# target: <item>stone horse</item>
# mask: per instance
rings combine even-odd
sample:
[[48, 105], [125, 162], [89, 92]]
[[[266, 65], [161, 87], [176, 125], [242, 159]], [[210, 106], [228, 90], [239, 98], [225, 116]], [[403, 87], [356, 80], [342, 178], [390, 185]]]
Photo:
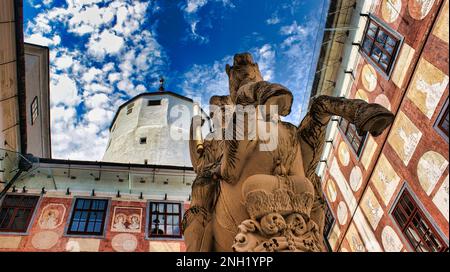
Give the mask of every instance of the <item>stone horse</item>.
[[[233, 66], [226, 65], [230, 92], [229, 96], [213, 96], [209, 103], [215, 107], [210, 112], [216, 130], [201, 140], [194, 132], [196, 127], [201, 126], [201, 117], [194, 116], [191, 126], [190, 150], [192, 163], [197, 176], [193, 183], [191, 207], [185, 214], [183, 220], [183, 229], [187, 251], [292, 251], [315, 252], [324, 251], [323, 235], [324, 221], [324, 200], [319, 177], [314, 173], [323, 150], [326, 128], [332, 116], [336, 115], [344, 118], [355, 125], [360, 135], [368, 132], [375, 137], [381, 134], [393, 121], [394, 115], [381, 105], [368, 103], [362, 100], [319, 96], [312, 99], [308, 113], [298, 127], [292, 124], [280, 120], [280, 116], [285, 116], [290, 113], [294, 95], [287, 88], [281, 85], [264, 81], [258, 67], [249, 53], [235, 54]], [[244, 123], [247, 130], [238, 129], [238, 117], [253, 115], [243, 111], [243, 106], [258, 106], [255, 112], [256, 120], [254, 125], [244, 118]], [[274, 138], [277, 143], [273, 149], [261, 148], [260, 144], [265, 143]], [[275, 124], [276, 129], [268, 132], [268, 137], [261, 137], [261, 131]], [[256, 128], [256, 137], [249, 137], [250, 127]], [[268, 106], [277, 106], [275, 113]], [[231, 107], [233, 111], [225, 110]]]

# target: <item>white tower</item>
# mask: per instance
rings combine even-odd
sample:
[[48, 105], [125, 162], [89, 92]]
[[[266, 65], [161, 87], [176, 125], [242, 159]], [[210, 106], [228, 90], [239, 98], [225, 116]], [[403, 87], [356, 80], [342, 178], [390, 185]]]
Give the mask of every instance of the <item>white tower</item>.
[[[188, 98], [169, 91], [165, 91], [162, 86], [158, 92], [141, 93], [120, 106], [114, 118], [110, 127], [110, 136], [103, 160], [109, 162], [130, 163], [160, 165], [184, 166], [191, 167], [188, 142], [189, 136], [189, 131], [192, 115], [194, 102]], [[204, 127], [209, 123], [206, 121]]]

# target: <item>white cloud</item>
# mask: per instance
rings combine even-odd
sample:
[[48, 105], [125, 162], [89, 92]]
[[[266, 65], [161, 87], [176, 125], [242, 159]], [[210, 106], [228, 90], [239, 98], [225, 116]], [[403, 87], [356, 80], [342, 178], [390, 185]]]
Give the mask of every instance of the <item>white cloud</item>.
[[68, 75], [62, 74], [64, 75], [53, 75], [51, 81], [50, 88], [51, 100], [51, 104], [56, 106], [61, 104], [69, 106], [73, 106], [77, 105], [80, 101], [80, 97], [78, 95], [77, 87], [75, 81], [67, 76]]
[[[51, 111], [52, 150], [54, 158], [63, 158], [93, 160], [100, 160], [105, 149], [108, 137], [108, 130], [114, 111], [130, 97], [146, 90], [145, 84], [149, 77], [165, 73], [167, 57], [155, 37], [153, 25], [148, 25], [143, 29], [143, 25], [158, 8], [155, 2], [132, 0], [68, 0], [64, 3], [59, 3], [57, 8], [50, 3], [47, 9], [41, 9], [37, 15], [28, 21], [24, 33], [26, 42], [33, 42], [50, 47]], [[118, 84], [123, 91], [117, 93]], [[62, 42], [60, 37], [65, 37]], [[108, 63], [103, 63], [106, 58]]]
[[108, 126], [110, 121], [112, 118], [114, 113], [111, 111], [106, 110], [101, 108], [94, 108], [88, 112], [86, 116], [86, 120], [99, 126], [99, 127]]
[[76, 112], [74, 108], [72, 107], [66, 108], [68, 107], [60, 106], [55, 106], [51, 108], [51, 124], [62, 121], [63, 122], [68, 122], [72, 120], [76, 117]]
[[68, 68], [72, 66], [73, 64], [73, 59], [71, 56], [67, 55], [62, 55], [64, 56], [57, 57], [54, 63], [58, 69], [63, 70]]
[[108, 106], [109, 99], [107, 95], [103, 93], [97, 93], [93, 95], [86, 98], [85, 101], [85, 105], [89, 108], [104, 108]]
[[91, 82], [101, 74], [102, 74], [102, 70], [98, 69], [94, 67], [92, 67], [87, 70], [87, 71], [82, 77], [82, 79], [88, 83], [90, 83]]
[[280, 18], [279, 20], [278, 16], [274, 15], [272, 17], [266, 20], [266, 23], [270, 25], [274, 25], [279, 23], [280, 22]]
[[[210, 97], [213, 95], [229, 95], [229, 88], [228, 77], [225, 71], [226, 64], [232, 65], [233, 61], [233, 56], [226, 56], [220, 60], [215, 61], [211, 64], [206, 64], [202, 65], [194, 64], [188, 71], [183, 74], [183, 81], [179, 84], [179, 88], [183, 90], [183, 93], [199, 102], [203, 105], [208, 105]], [[264, 80], [273, 80], [275, 76], [275, 49], [269, 44], [264, 44], [263, 46], [256, 48], [252, 48], [250, 51], [252, 54], [259, 67]], [[206, 107], [204, 110], [208, 110]]]
[[231, 0], [186, 0], [186, 4], [181, 6], [185, 19], [189, 26], [189, 31], [188, 31], [190, 39], [196, 40], [200, 43], [209, 43], [209, 38], [203, 35], [198, 32], [198, 28], [200, 21], [198, 14], [202, 7], [206, 6], [209, 2], [218, 3], [222, 3], [222, 8], [235, 8], [235, 6]]
[[107, 54], [116, 54], [123, 48], [124, 44], [124, 40], [122, 37], [118, 36], [110, 31], [104, 30], [100, 35], [94, 35], [90, 37], [88, 45], [87, 45], [89, 53], [99, 58], [103, 58]]
[[136, 91], [140, 93], [144, 92], [146, 91], [146, 87], [144, 85], [140, 84], [137, 86], [136, 87]]
[[208, 1], [206, 0], [187, 0], [187, 4], [184, 10], [188, 13], [192, 13], [197, 12], [198, 9], [205, 5]]
[[286, 74], [285, 81], [285, 85], [294, 92], [294, 101], [292, 109], [292, 112], [285, 120], [298, 124], [300, 120], [306, 112], [309, 99], [308, 92], [308, 81], [311, 71], [314, 69], [312, 60], [314, 56], [314, 42], [318, 34], [319, 24], [319, 16], [311, 16], [310, 18], [306, 19], [304, 24], [299, 24], [294, 20], [291, 24], [280, 27], [280, 34], [286, 37], [280, 45], [280, 55], [284, 60], [284, 71]]
[[114, 73], [110, 73], [108, 76], [108, 80], [112, 83], [113, 83], [120, 79], [121, 78], [120, 73], [116, 73], [118, 72]]
[[41, 34], [40, 33], [36, 33], [29, 36], [25, 39], [25, 42], [35, 44], [44, 46], [57, 45], [59, 44], [61, 40], [59, 36], [57, 35], [53, 36], [53, 38], [52, 39], [45, 37]]
[[262, 75], [264, 80], [269, 81], [274, 80], [275, 72], [275, 50], [274, 50], [272, 45], [268, 44], [264, 44], [261, 48], [256, 48], [251, 50], [255, 58], [255, 62], [257, 62]]
[[228, 78], [225, 71], [225, 65], [228, 63], [232, 63], [232, 56], [227, 56], [209, 65], [202, 65], [194, 64], [183, 76], [183, 80], [181, 84], [179, 84], [179, 88], [183, 90], [183, 93], [192, 98], [196, 98], [197, 101], [204, 105], [208, 105], [211, 95], [224, 95], [229, 94], [228, 87]]

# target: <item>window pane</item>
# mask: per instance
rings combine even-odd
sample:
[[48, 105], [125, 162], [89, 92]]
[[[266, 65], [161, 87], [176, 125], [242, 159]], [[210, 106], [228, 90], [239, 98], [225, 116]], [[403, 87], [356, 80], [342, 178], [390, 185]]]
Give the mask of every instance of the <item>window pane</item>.
[[98, 204], [99, 202], [95, 200], [93, 202], [92, 200], [92, 205], [91, 209], [93, 210], [97, 210], [98, 208]]
[[[392, 214], [401, 228], [404, 229], [403, 232], [408, 241], [415, 251], [440, 251], [445, 250], [446, 245], [442, 243], [442, 239], [438, 235], [431, 226], [431, 224], [422, 213], [419, 208], [410, 195], [408, 191], [404, 190], [397, 203], [395, 206]], [[404, 228], [407, 223], [408, 225]]]
[[166, 230], [167, 228], [167, 230], [166, 234], [169, 235], [173, 235], [172, 225], [171, 227], [171, 225], [167, 225]]
[[83, 209], [84, 200], [80, 199], [78, 199], [76, 203], [76, 209]]
[[21, 210], [17, 210], [16, 215], [13, 222], [11, 226], [11, 229], [22, 231], [25, 231], [26, 229], [28, 218], [30, 211], [27, 209], [19, 209]]
[[372, 46], [372, 41], [370, 39], [366, 38], [364, 41], [363, 46], [363, 50], [367, 53], [365, 54], [369, 54]]
[[5, 219], [7, 219], [7, 209], [4, 208], [0, 210], [0, 226], [2, 225]]
[[152, 213], [156, 213], [157, 211], [158, 204], [156, 203], [151, 203], [151, 207], [153, 207], [151, 209]]
[[377, 37], [376, 41], [381, 44], [385, 44], [384, 43], [386, 40], [388, 36], [384, 31], [380, 29], [377, 35]]
[[376, 24], [374, 22], [370, 22], [369, 26], [369, 30], [370, 30], [374, 32], [376, 32], [377, 28], [378, 28]]
[[85, 231], [86, 223], [87, 222], [83, 220], [79, 222], [79, 224], [78, 231], [83, 232]]
[[383, 53], [381, 59], [381, 63], [386, 65], [386, 66], [388, 65], [390, 60], [389, 56]]
[[381, 51], [377, 46], [373, 46], [375, 47], [373, 48], [371, 57], [376, 61], [378, 62], [381, 55]]
[[[97, 234], [101, 235], [103, 231], [101, 228], [104, 223], [104, 214], [107, 207], [107, 200], [87, 199], [77, 199], [75, 210], [73, 211], [72, 226], [69, 231], [75, 234], [85, 234], [83, 233], [92, 234]], [[83, 208], [80, 210], [76, 210], [78, 208]]]
[[[362, 46], [362, 51], [376, 63], [374, 65], [382, 70], [387, 74], [389, 73], [393, 66], [395, 60], [391, 58], [395, 55], [395, 51], [399, 42], [394, 31], [379, 25], [375, 23], [371, 17], [369, 20], [369, 26], [364, 38]], [[375, 43], [373, 45], [373, 41], [369, 42], [368, 39], [374, 39]]]
[[104, 212], [97, 212], [96, 215], [97, 213], [96, 220], [98, 222], [102, 222], [103, 220]]
[[100, 223], [96, 223], [95, 226], [95, 227], [94, 231], [98, 233], [102, 232], [101, 231], [101, 221]]
[[12, 209], [7, 209], [6, 214], [4, 216], [3, 221], [0, 226], [0, 228], [7, 228], [11, 220], [12, 215], [14, 211], [14, 209], [10, 208]]
[[394, 216], [398, 222], [401, 228], [403, 228], [405, 226], [407, 218], [406, 220], [406, 218], [402, 212], [401, 213], [400, 209], [394, 211]]
[[173, 227], [173, 234], [176, 235], [181, 235], [181, 231], [179, 226], [177, 225]]
[[15, 196], [7, 196], [4, 201], [4, 205], [7, 206], [16, 206], [17, 204], [17, 197]]
[[78, 220], [74, 220], [71, 227], [71, 231], [78, 231], [79, 220], [78, 222]]
[[94, 230], [95, 223], [91, 221], [88, 223], [87, 232], [93, 232]]
[[84, 202], [83, 209], [88, 210], [90, 209], [91, 201], [89, 200], [85, 200]]
[[161, 213], [165, 212], [164, 211], [164, 205], [165, 207], [164, 203], [160, 203], [158, 208], [158, 212]]
[[387, 37], [387, 39], [386, 44], [392, 47], [396, 47], [395, 46], [397, 42], [397, 41], [390, 37]]
[[393, 55], [394, 47], [387, 44], [384, 46], [384, 47], [387, 52], [392, 56]]
[[[181, 236], [179, 225], [180, 221], [180, 213], [181, 211], [179, 203], [169, 203], [165, 202], [155, 203], [151, 202], [150, 204], [151, 210], [149, 216], [152, 220], [150, 228], [150, 236]], [[153, 209], [158, 206], [158, 209]]]

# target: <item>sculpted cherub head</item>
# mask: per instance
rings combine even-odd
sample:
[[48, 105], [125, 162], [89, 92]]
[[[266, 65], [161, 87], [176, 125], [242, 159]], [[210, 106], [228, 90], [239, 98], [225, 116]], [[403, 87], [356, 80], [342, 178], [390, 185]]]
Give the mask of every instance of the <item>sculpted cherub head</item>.
[[263, 79], [257, 63], [254, 62], [252, 57], [250, 53], [240, 53], [234, 55], [233, 66], [226, 64], [226, 72], [229, 78], [230, 97], [233, 102], [236, 103], [236, 98], [238, 89], [242, 86], [250, 82], [255, 82], [262, 81]]

